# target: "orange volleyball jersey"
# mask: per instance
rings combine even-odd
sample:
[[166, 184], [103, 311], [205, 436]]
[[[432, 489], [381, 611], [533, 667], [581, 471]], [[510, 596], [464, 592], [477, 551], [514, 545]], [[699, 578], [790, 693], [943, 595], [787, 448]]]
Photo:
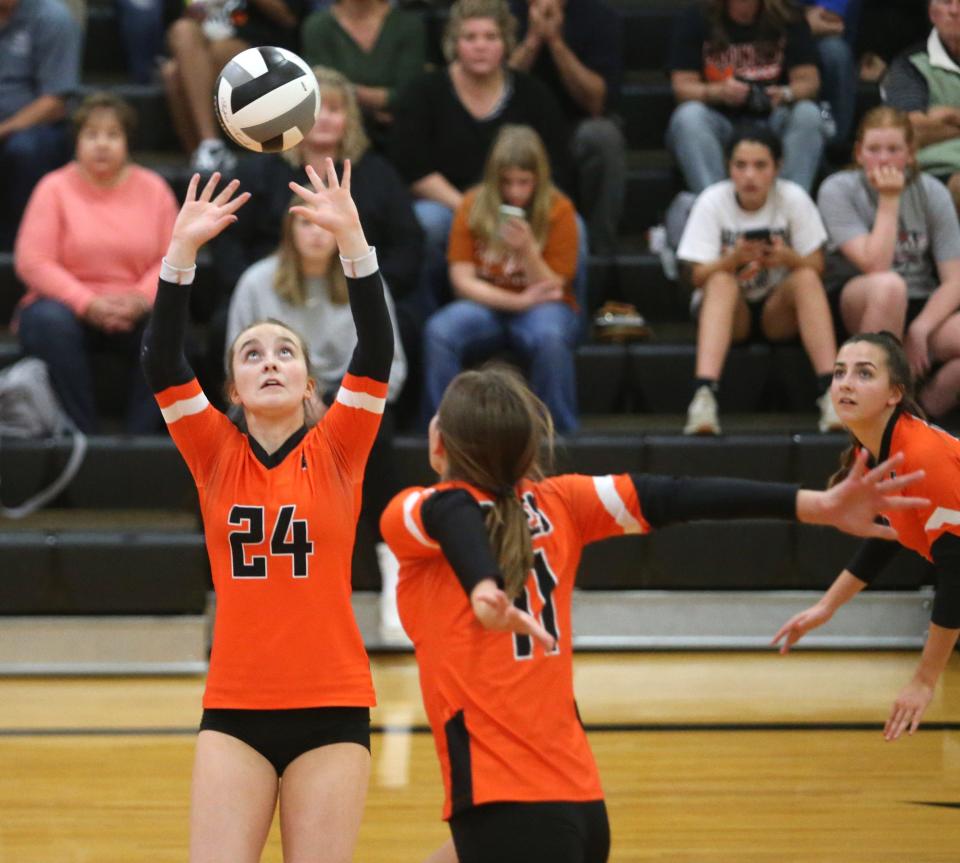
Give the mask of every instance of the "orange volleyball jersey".
[[375, 703], [369, 663], [351, 607], [351, 562], [365, 463], [380, 423], [388, 385], [347, 374], [334, 403], [317, 426], [292, 437], [278, 453], [268, 456], [207, 400], [196, 380], [165, 389], [156, 396], [172, 436], [197, 484], [217, 602], [212, 654], [203, 705], [210, 708], [278, 709], [321, 706], [367, 706]]
[[633, 484], [628, 475], [598, 477], [566, 475], [536, 483], [524, 482], [519, 488], [532, 535], [535, 564], [517, 604], [533, 613], [558, 639], [557, 649], [550, 653], [527, 636], [485, 630], [475, 618], [468, 597], [436, 543], [429, 537], [421, 519], [421, 505], [434, 491], [463, 487], [483, 505], [490, 497], [470, 486], [455, 482], [403, 491], [388, 506], [381, 521], [382, 533], [400, 561], [398, 602], [402, 623], [415, 645], [424, 704], [432, 729], [446, 793], [444, 819], [473, 805], [497, 801], [583, 801], [603, 798], [598, 772], [574, 700], [571, 625], [572, 592], [583, 545], [607, 537], [648, 531]]
[[918, 469], [925, 469], [925, 477], [902, 491], [900, 495], [930, 498], [930, 505], [920, 509], [891, 511], [884, 514], [891, 525], [898, 531], [898, 542], [932, 561], [931, 546], [945, 533], [960, 535], [960, 440], [941, 429], [905, 412], [894, 415], [884, 435], [880, 456], [882, 460], [903, 451], [904, 461], [899, 470], [902, 475]]

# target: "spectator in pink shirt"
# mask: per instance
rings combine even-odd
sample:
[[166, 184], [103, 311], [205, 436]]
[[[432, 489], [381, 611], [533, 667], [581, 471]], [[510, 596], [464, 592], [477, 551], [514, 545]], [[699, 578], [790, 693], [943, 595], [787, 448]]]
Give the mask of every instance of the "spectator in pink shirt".
[[24, 352], [45, 360], [61, 404], [82, 431], [97, 432], [97, 418], [89, 355], [102, 351], [120, 354], [129, 362], [130, 383], [125, 428], [130, 434], [156, 431], [160, 418], [152, 395], [140, 371], [138, 359], [141, 330], [153, 303], [163, 251], [177, 213], [176, 199], [162, 177], [129, 161], [128, 141], [136, 119], [131, 106], [109, 93], [89, 95], [74, 115], [76, 141], [74, 161], [46, 175], [35, 188], [21, 223], [15, 246], [15, 270], [27, 289], [18, 311], [17, 327]]

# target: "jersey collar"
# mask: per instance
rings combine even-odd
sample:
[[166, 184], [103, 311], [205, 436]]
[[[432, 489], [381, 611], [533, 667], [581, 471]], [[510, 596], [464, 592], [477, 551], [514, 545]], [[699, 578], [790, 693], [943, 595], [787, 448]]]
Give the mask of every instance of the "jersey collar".
[[880, 449], [876, 463], [881, 463], [889, 458], [893, 435], [897, 422], [903, 413], [903, 407], [899, 403], [895, 408], [888, 421], [882, 437]]
[[267, 469], [271, 469], [282, 463], [286, 457], [303, 439], [308, 431], [308, 427], [304, 425], [290, 436], [276, 451], [271, 454], [267, 453], [259, 443], [248, 433], [247, 435], [251, 450], [259, 462]]

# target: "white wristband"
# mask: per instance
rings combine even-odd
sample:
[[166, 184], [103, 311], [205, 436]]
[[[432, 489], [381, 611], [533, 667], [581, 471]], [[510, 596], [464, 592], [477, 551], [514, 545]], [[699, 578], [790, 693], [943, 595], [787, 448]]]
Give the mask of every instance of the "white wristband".
[[378, 263], [376, 249], [371, 246], [365, 254], [355, 258], [346, 258], [341, 255], [340, 259], [345, 275], [351, 278], [361, 278], [372, 275], [378, 271]]
[[188, 268], [181, 268], [170, 265], [164, 256], [161, 265], [161, 269], [159, 275], [160, 279], [170, 283], [182, 285], [189, 285], [193, 283], [196, 272], [196, 264]]

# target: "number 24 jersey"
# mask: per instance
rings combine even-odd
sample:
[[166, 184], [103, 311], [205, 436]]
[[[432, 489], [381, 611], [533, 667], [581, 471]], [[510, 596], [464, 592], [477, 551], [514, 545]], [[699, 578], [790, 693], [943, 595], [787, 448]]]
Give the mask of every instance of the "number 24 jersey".
[[351, 606], [351, 563], [364, 467], [379, 426], [386, 394], [386, 384], [348, 374], [332, 407], [315, 427], [294, 435], [277, 453], [269, 456], [208, 402], [196, 380], [169, 388], [156, 396], [172, 436], [197, 485], [217, 603], [212, 653], [203, 706], [209, 708], [274, 709], [332, 706], [369, 706], [375, 703], [369, 663]]

